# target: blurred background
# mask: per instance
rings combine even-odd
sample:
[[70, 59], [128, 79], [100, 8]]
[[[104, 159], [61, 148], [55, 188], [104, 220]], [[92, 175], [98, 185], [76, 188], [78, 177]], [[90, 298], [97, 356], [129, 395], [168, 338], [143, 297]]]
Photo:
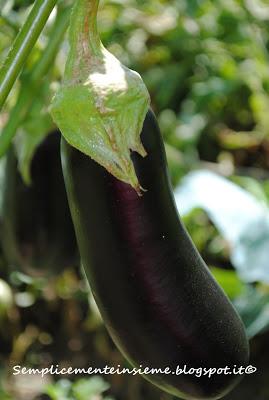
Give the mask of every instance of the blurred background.
[[[251, 347], [251, 364], [258, 368], [256, 374], [247, 376], [225, 399], [230, 400], [269, 400], [269, 167], [269, 6], [267, 0], [108, 0], [101, 3], [99, 15], [99, 28], [104, 44], [125, 64], [141, 74], [151, 94], [152, 106], [157, 116], [165, 143], [169, 168], [178, 208], [186, 226], [208, 266], [239, 312], [245, 324]], [[80, 270], [78, 260], [70, 261], [64, 268], [50, 267], [29, 268], [6, 257], [7, 247], [6, 240], [0, 258], [0, 397], [4, 400], [113, 400], [172, 400], [173, 396], [165, 394], [139, 377], [121, 375], [87, 378], [80, 376], [58, 379], [54, 376], [11, 376], [11, 366], [17, 364], [39, 368], [52, 364], [80, 366], [128, 365], [110, 340]], [[0, 131], [12, 131], [18, 160], [18, 172], [26, 187], [31, 181], [31, 162], [39, 145], [54, 127], [48, 112], [48, 106], [61, 78], [68, 48], [65, 32], [67, 26], [69, 1], [59, 1], [58, 11], [53, 12], [5, 106], [0, 118]], [[32, 0], [0, 0], [0, 63], [4, 58], [11, 44], [29, 12]], [[6, 158], [0, 164], [0, 191], [5, 193]], [[5, 195], [0, 195], [1, 219], [5, 219]], [[32, 230], [29, 221], [26, 229]], [[43, 76], [39, 71], [43, 64]]]

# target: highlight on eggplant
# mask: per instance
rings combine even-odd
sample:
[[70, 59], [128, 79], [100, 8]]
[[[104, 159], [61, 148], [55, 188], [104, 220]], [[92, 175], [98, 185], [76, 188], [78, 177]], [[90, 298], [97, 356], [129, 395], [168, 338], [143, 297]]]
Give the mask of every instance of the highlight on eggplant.
[[32, 182], [29, 186], [25, 184], [18, 170], [18, 162], [13, 148], [10, 149], [5, 160], [3, 188], [1, 192], [1, 239], [4, 257], [11, 268], [15, 268], [32, 274], [41, 275], [60, 273], [64, 268], [73, 264], [77, 264], [79, 260], [75, 235], [66, 194], [60, 160], [60, 131], [54, 131], [48, 135], [38, 147], [31, 163], [31, 172]]
[[[247, 365], [249, 353], [248, 345], [243, 324], [234, 307], [214, 279], [198, 252], [178, 216], [169, 179], [164, 148], [160, 132], [153, 112], [149, 110], [146, 116], [141, 135], [142, 143], [147, 153], [146, 158], [133, 151], [132, 159], [138, 179], [145, 192], [140, 197], [130, 185], [119, 180], [85, 154], [74, 148], [62, 139], [62, 164], [69, 203], [78, 242], [82, 263], [101, 314], [111, 336], [118, 348], [132, 365], [153, 368], [169, 368], [175, 371], [176, 367], [186, 365], [190, 368], [221, 368]], [[184, 399], [218, 399], [230, 391], [243, 376], [227, 374], [198, 377], [194, 375], [157, 374], [144, 377], [163, 390]]]

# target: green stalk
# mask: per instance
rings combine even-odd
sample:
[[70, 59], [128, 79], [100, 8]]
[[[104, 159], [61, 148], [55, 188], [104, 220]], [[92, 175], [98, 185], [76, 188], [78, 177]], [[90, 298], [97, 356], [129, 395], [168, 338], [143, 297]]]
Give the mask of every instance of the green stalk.
[[44, 77], [50, 68], [57, 53], [59, 47], [61, 43], [69, 22], [70, 9], [61, 10], [61, 11], [55, 21], [55, 23], [50, 35], [50, 39], [41, 57], [32, 70], [27, 76], [22, 78], [22, 86], [16, 104], [13, 108], [10, 113], [9, 119], [0, 136], [0, 158], [6, 153], [19, 126], [27, 114], [40, 84], [40, 80]]
[[29, 54], [36, 42], [47, 20], [57, 1], [58, 0], [36, 0], [32, 9], [25, 23], [16, 38], [9, 52], [0, 72], [0, 111], [17, 78], [20, 73]]
[[70, 48], [70, 55], [74, 53], [75, 57], [68, 57], [65, 70], [64, 78], [64, 82], [75, 79], [77, 76], [82, 74], [84, 70], [88, 71], [87, 64], [94, 57], [102, 57], [102, 52], [103, 46], [100, 39], [97, 26], [97, 16], [99, 4], [99, 0], [77, 0], [73, 8], [70, 20], [69, 40]]

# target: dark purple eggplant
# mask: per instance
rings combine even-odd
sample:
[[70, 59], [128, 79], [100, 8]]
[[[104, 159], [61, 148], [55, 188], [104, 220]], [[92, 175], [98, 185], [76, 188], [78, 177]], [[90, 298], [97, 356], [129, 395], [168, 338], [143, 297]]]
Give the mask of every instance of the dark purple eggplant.
[[[132, 365], [153, 368], [169, 367], [174, 372], [178, 366], [192, 368], [220, 368], [246, 365], [248, 361], [248, 344], [242, 322], [229, 300], [214, 279], [198, 252], [180, 220], [176, 208], [169, 179], [163, 143], [154, 114], [148, 111], [140, 137], [148, 155], [143, 158], [135, 152], [131, 155], [140, 184], [146, 190], [140, 197], [130, 185], [118, 180], [97, 163], [62, 140], [62, 164], [67, 192], [83, 265], [99, 309], [110, 334], [116, 345]], [[185, 399], [219, 399], [241, 379], [240, 375], [228, 374], [197, 377], [192, 374], [157, 374], [144, 377], [165, 391]]]
[[6, 163], [1, 202], [2, 206], [1, 229], [1, 239], [4, 256], [10, 267], [32, 273], [50, 274], [58, 273], [68, 266], [78, 262], [78, 254], [75, 235], [67, 199], [60, 160], [60, 135], [58, 130], [47, 136], [39, 146], [36, 151], [31, 164], [31, 171], [32, 183], [28, 187], [23, 181], [17, 167], [18, 162], [13, 149], [8, 152]]

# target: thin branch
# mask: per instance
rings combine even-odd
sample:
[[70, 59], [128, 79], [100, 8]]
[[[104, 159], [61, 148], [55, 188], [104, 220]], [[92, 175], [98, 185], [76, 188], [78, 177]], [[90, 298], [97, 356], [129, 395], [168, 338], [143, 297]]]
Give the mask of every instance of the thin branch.
[[0, 71], [0, 111], [14, 84], [23, 67], [24, 64], [29, 54], [36, 42], [43, 28], [46, 23], [51, 12], [56, 4], [57, 0], [36, 0], [32, 9], [26, 21], [17, 36]]
[[41, 80], [47, 73], [53, 64], [53, 62], [57, 53], [65, 32], [68, 26], [70, 11], [70, 9], [65, 9], [60, 12], [58, 17], [56, 18], [54, 26], [50, 34], [50, 38], [46, 47], [43, 53], [31, 71], [22, 81], [22, 85], [16, 104], [11, 111], [8, 121], [4, 128], [0, 137], [0, 158], [6, 153], [19, 126], [24, 119], [30, 108], [35, 94], [37, 90]]

